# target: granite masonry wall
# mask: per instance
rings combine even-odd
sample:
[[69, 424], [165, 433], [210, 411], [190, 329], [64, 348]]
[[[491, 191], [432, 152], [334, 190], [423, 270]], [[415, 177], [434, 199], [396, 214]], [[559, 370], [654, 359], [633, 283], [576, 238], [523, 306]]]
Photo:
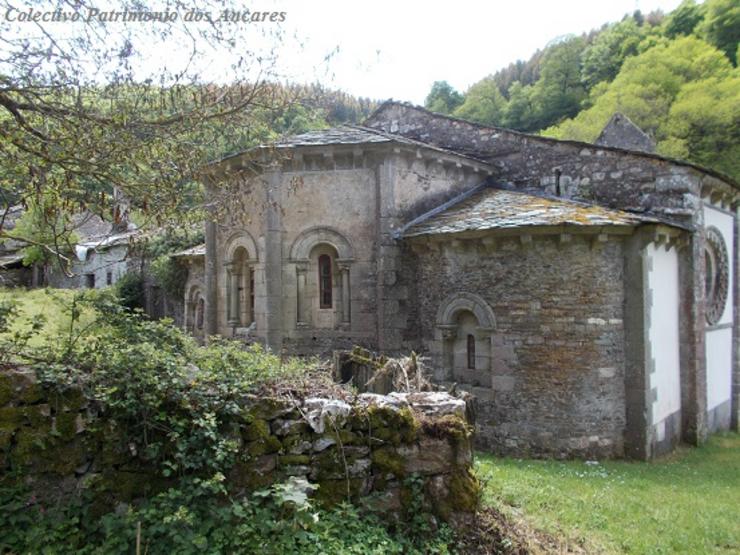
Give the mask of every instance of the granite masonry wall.
[[[446, 521], [476, 510], [479, 486], [472, 472], [472, 428], [466, 420], [465, 402], [444, 393], [387, 394], [363, 394], [347, 400], [318, 398], [292, 400], [244, 395], [242, 415], [225, 424], [224, 431], [240, 443], [240, 457], [227, 476], [227, 487], [237, 495], [298, 475], [319, 486], [315, 497], [327, 503], [364, 498], [389, 514], [402, 512], [410, 491], [403, 479], [414, 474], [423, 478], [424, 506]], [[158, 473], [154, 464], [143, 456], [127, 438], [125, 426], [73, 389], [61, 395], [38, 385], [34, 373], [7, 369], [0, 369], [0, 483], [20, 474], [25, 484], [31, 487], [39, 499], [64, 499], [84, 489], [93, 495], [93, 510], [101, 511], [161, 491], [175, 484]], [[170, 410], [180, 410], [175, 403]]]
[[565, 244], [556, 236], [535, 236], [525, 243], [519, 237], [499, 238], [494, 249], [481, 256], [481, 242], [442, 242], [415, 255], [416, 281], [415, 293], [419, 319], [410, 326], [418, 328], [425, 350], [433, 362], [443, 360], [440, 328], [451, 328], [466, 309], [451, 313], [452, 326], [440, 321], [440, 308], [460, 292], [491, 310], [491, 322], [477, 322], [476, 338], [478, 354], [475, 371], [464, 368], [451, 376], [442, 374], [438, 377], [458, 383], [458, 387], [470, 391], [477, 399], [478, 446], [503, 455], [540, 456], [618, 457], [624, 455], [623, 434], [625, 426], [623, 241], [611, 235], [606, 242], [591, 236], [573, 236]]
[[[493, 170], [493, 178], [499, 185], [525, 191], [530, 190], [637, 212], [647, 212], [689, 231], [689, 236], [679, 255], [680, 316], [682, 420], [680, 427], [683, 440], [695, 444], [703, 442], [711, 426], [709, 422], [705, 330], [705, 236], [702, 204], [704, 199], [737, 214], [739, 185], [722, 175], [689, 163], [666, 159], [657, 155], [571, 141], [561, 141], [498, 128], [488, 127], [440, 115], [406, 104], [388, 101], [363, 124], [369, 127], [456, 151], [489, 163]], [[740, 365], [735, 354], [731, 371], [737, 385]], [[733, 335], [737, 344], [740, 331], [735, 319]], [[735, 399], [740, 398], [740, 386], [734, 385]], [[732, 257], [737, 261], [739, 249], [736, 243]], [[732, 411], [738, 410], [736, 401]]]

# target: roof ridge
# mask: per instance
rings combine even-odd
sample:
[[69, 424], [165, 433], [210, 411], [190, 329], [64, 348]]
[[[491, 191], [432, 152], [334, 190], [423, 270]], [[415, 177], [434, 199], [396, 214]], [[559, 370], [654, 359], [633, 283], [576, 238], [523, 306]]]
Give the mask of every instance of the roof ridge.
[[453, 116], [432, 111], [422, 106], [415, 105], [409, 102], [389, 99], [381, 103], [362, 123], [369, 121], [388, 106], [393, 105], [411, 109], [428, 114], [433, 117], [466, 124], [479, 129], [488, 129], [499, 132], [504, 132], [542, 142], [565, 144], [586, 148], [598, 149], [639, 156], [672, 163], [693, 168], [703, 173], [719, 178], [735, 188], [740, 190], [740, 183], [732, 177], [720, 171], [705, 167], [689, 161], [669, 157], [660, 154], [592, 143], [570, 139], [558, 139], [508, 128], [482, 124]]
[[408, 222], [398, 230], [393, 233], [393, 237], [397, 239], [401, 238], [406, 231], [413, 226], [423, 222], [466, 200], [477, 193], [491, 186], [488, 179], [486, 179], [477, 185], [450, 199], [444, 203], [424, 213]]

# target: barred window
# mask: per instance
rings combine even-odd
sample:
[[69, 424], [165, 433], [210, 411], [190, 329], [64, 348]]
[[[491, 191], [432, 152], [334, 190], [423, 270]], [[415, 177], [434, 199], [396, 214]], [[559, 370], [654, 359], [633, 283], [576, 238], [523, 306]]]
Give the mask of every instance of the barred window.
[[320, 308], [324, 309], [328, 308], [332, 308], [333, 303], [332, 294], [332, 263], [330, 255], [320, 255], [318, 260], [319, 282]]
[[467, 365], [468, 369], [476, 369], [475, 363], [476, 353], [475, 337], [471, 334], [467, 334]]

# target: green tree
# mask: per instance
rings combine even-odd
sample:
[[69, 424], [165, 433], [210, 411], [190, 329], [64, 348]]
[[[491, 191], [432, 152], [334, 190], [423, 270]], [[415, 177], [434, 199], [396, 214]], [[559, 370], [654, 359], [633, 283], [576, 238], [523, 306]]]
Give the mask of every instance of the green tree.
[[604, 88], [600, 87], [595, 95], [591, 96], [592, 107], [579, 113], [576, 117], [544, 132], [548, 136], [593, 141], [614, 112], [622, 112], [644, 130], [652, 134], [660, 141], [667, 137], [665, 125], [668, 121], [671, 106], [684, 85], [690, 82], [714, 77], [723, 78], [731, 73], [732, 67], [728, 60], [715, 48], [703, 41], [694, 37], [682, 37], [672, 41], [656, 46], [639, 55], [626, 59], [620, 72], [614, 80]]
[[646, 35], [647, 31], [644, 27], [640, 27], [633, 18], [627, 18], [621, 22], [610, 26], [598, 34], [592, 43], [583, 51], [581, 77], [582, 81], [588, 90], [601, 81], [612, 81], [618, 73], [626, 57], [637, 54], [639, 45]]
[[471, 86], [465, 95], [465, 101], [452, 113], [457, 117], [487, 125], [491, 125], [498, 126], [503, 124], [506, 107], [506, 101], [493, 78], [490, 76]]
[[664, 23], [664, 33], [666, 37], [673, 38], [682, 35], [688, 35], [692, 34], [699, 23], [703, 20], [705, 4], [697, 5], [695, 0], [685, 0], [672, 12], [671, 12]]
[[[0, 115], [0, 239], [9, 233], [3, 224], [12, 204], [23, 202], [28, 204], [40, 194], [70, 211], [88, 209], [98, 214], [109, 213], [114, 190], [124, 194], [136, 210], [150, 214], [155, 225], [200, 214], [192, 205], [199, 200], [198, 173], [207, 162], [233, 148], [242, 148], [262, 136], [272, 114], [293, 104], [295, 91], [277, 84], [276, 49], [282, 39], [275, 26], [230, 21], [196, 24], [183, 20], [190, 7], [217, 15], [228, 9], [242, 14], [243, 6], [234, 0], [206, 0], [198, 3], [157, 1], [117, 0], [107, 4], [104, 11], [136, 13], [179, 12], [179, 17], [164, 24], [111, 22], [109, 18], [90, 17], [88, 3], [57, 0], [43, 4], [40, 9], [79, 15], [79, 21], [62, 24], [40, 21], [35, 24], [19, 22], [19, 7], [11, 0], [0, 0]], [[221, 86], [208, 81], [220, 78], [216, 66], [223, 68], [230, 84]], [[152, 57], [156, 51], [188, 52], [189, 56]]]
[[722, 78], [715, 77], [689, 83], [683, 86], [671, 108], [666, 126], [666, 138], [658, 146], [660, 151], [672, 157], [692, 160], [704, 165], [717, 169], [740, 179], [740, 70], [735, 69], [732, 75]]
[[430, 91], [425, 100], [425, 107], [431, 111], [446, 114], [450, 114], [459, 106], [463, 103], [464, 99], [462, 95], [458, 92], [446, 81], [435, 81]]
[[707, 41], [725, 53], [736, 67], [738, 63], [737, 53], [740, 40], [740, 4], [735, 0], [706, 0], [706, 16], [698, 31]]
[[53, 191], [40, 192], [34, 197], [30, 197], [25, 211], [17, 221], [13, 230], [5, 236], [6, 241], [18, 238], [20, 242], [26, 245], [21, 251], [23, 255], [23, 263], [27, 266], [38, 266], [45, 276], [51, 264], [57, 263], [63, 272], [69, 273], [70, 260], [74, 252], [74, 245], [79, 239], [74, 230], [75, 224], [60, 199], [55, 196]]
[[586, 45], [584, 37], [570, 37], [549, 48], [544, 57], [541, 68], [541, 77], [534, 86], [532, 97], [534, 112], [532, 124], [538, 128], [546, 127], [566, 118], [571, 117], [578, 113], [582, 102], [587, 96], [587, 92], [581, 81], [581, 57]]
[[510, 98], [504, 116], [504, 126], [513, 129], [524, 131], [530, 131], [535, 129], [533, 116], [534, 112], [532, 97], [534, 87], [531, 85], [524, 85], [520, 82], [516, 81], [512, 85], [509, 91]]

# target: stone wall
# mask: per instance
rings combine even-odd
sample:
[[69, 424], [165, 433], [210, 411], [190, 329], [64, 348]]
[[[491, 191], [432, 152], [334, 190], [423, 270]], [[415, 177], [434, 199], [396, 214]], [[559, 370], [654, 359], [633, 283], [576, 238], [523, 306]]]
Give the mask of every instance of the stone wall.
[[72, 258], [71, 275], [67, 275], [55, 264], [51, 264], [49, 268], [48, 285], [52, 287], [63, 288], [103, 288], [116, 283], [123, 275], [130, 271], [135, 271], [141, 262], [130, 254], [128, 245], [124, 244], [98, 249], [87, 249], [85, 260], [79, 260], [76, 256]]
[[[478, 446], [496, 453], [520, 456], [550, 456], [609, 457], [622, 456], [625, 413], [622, 240], [615, 236], [601, 242], [592, 236], [574, 236], [566, 243], [556, 236], [533, 236], [527, 243], [516, 237], [498, 239], [495, 248], [483, 256], [476, 241], [466, 244], [440, 243], [438, 248], [407, 256], [414, 257], [417, 268], [415, 293], [419, 319], [410, 326], [418, 328], [426, 353], [434, 361], [444, 361], [443, 346], [449, 322], [440, 321], [440, 312], [450, 299], [460, 298], [459, 307], [470, 306], [478, 320], [476, 334], [477, 351], [476, 370], [464, 369], [454, 375], [437, 375], [438, 379], [454, 381], [477, 397]], [[452, 310], [451, 319], [454, 323], [464, 310]], [[476, 305], [484, 305], [491, 313], [485, 314]]]
[[607, 206], [636, 211], [649, 211], [687, 223], [692, 223], [700, 206], [700, 190], [703, 180], [713, 177], [687, 163], [679, 163], [646, 153], [641, 154], [618, 149], [570, 141], [560, 141], [504, 129], [488, 127], [435, 114], [413, 106], [396, 103], [388, 103], [365, 122], [367, 126], [468, 154], [489, 162], [495, 168], [494, 177], [502, 184], [509, 184], [521, 189], [538, 189], [556, 195], [559, 187], [562, 196], [596, 202]]
[[[328, 504], [362, 498], [389, 512], [401, 512], [409, 490], [403, 479], [414, 474], [423, 477], [425, 506], [445, 520], [476, 509], [479, 487], [472, 473], [471, 428], [465, 419], [465, 402], [444, 393], [396, 394], [386, 396], [363, 394], [346, 401], [326, 398], [282, 399], [244, 395], [242, 416], [229, 424], [228, 431], [240, 444], [240, 458], [227, 477], [228, 488], [237, 495], [294, 476], [303, 476], [319, 486], [315, 496]], [[103, 510], [162, 490], [175, 483], [160, 476], [153, 465], [127, 439], [125, 427], [75, 390], [58, 395], [37, 384], [34, 373], [5, 369], [0, 371], [0, 482], [19, 474], [38, 496], [64, 498], [84, 488], [93, 494], [95, 508]]]
[[22, 266], [15, 268], [4, 268], [0, 270], [0, 287], [27, 287], [32, 285], [32, 269], [28, 267]]

